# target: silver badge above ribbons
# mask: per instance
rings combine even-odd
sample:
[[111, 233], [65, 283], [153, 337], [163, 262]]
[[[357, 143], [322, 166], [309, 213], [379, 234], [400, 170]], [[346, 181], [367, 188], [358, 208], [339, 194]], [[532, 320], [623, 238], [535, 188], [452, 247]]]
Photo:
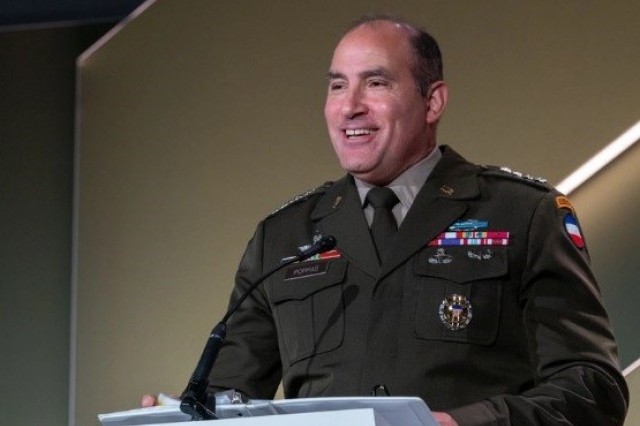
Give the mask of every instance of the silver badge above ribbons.
[[472, 307], [469, 301], [464, 295], [453, 294], [446, 297], [442, 302], [439, 308], [439, 316], [444, 325], [450, 330], [455, 331], [463, 329], [469, 324], [472, 318]]
[[488, 249], [471, 249], [467, 251], [468, 258], [472, 260], [488, 260], [492, 258], [493, 254], [491, 250], [491, 249], [486, 248]]
[[433, 255], [428, 258], [428, 262], [432, 264], [447, 264], [452, 262], [454, 258], [450, 255], [446, 254], [444, 249], [442, 248], [438, 248], [436, 254]]

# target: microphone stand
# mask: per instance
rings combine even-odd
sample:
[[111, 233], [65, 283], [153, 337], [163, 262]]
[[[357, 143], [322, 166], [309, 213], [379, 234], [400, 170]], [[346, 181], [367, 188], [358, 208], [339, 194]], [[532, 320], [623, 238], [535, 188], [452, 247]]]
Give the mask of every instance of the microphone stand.
[[212, 330], [197, 365], [181, 398], [180, 409], [183, 413], [191, 415], [192, 420], [204, 420], [217, 419], [215, 412], [215, 397], [207, 393], [209, 382], [209, 375], [218, 356], [219, 352], [225, 341], [226, 335], [227, 321], [231, 316], [254, 290], [261, 283], [276, 272], [293, 263], [305, 260], [317, 254], [333, 249], [336, 245], [336, 239], [331, 236], [326, 236], [299, 254], [285, 259], [253, 283], [249, 288], [227, 312], [223, 318]]

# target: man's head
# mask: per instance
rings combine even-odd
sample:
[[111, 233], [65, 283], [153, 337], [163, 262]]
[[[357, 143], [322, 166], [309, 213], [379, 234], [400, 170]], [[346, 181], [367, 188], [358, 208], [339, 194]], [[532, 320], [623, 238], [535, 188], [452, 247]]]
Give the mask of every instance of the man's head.
[[435, 128], [447, 102], [447, 89], [442, 79], [442, 68], [439, 50], [435, 41], [427, 34], [408, 24], [386, 18], [379, 18], [358, 23], [345, 34], [335, 49], [329, 72], [329, 84], [325, 108], [325, 116], [332, 143], [343, 168], [358, 178], [375, 185], [386, 185], [405, 170], [429, 154], [435, 145]]

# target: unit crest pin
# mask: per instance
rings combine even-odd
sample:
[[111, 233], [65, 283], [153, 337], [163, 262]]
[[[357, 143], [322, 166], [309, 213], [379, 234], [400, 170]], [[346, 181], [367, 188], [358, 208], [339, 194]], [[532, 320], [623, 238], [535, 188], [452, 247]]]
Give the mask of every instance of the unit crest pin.
[[444, 325], [450, 330], [455, 331], [463, 329], [469, 324], [473, 316], [472, 307], [469, 301], [465, 296], [456, 294], [451, 294], [443, 300], [439, 308], [439, 316]]
[[452, 188], [446, 185], [442, 185], [440, 188], [440, 191], [444, 194], [450, 196], [452, 196], [455, 192], [456, 191]]

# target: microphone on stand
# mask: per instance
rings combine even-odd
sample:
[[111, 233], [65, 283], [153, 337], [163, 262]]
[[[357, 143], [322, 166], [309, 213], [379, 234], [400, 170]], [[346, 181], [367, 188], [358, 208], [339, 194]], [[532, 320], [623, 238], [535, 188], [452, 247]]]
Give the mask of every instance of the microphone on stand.
[[213, 328], [200, 358], [185, 390], [182, 394], [180, 408], [182, 412], [192, 416], [192, 420], [203, 420], [216, 419], [215, 412], [215, 397], [208, 395], [206, 391], [209, 384], [209, 375], [217, 358], [219, 352], [224, 343], [226, 336], [226, 323], [231, 316], [254, 290], [261, 283], [276, 272], [293, 263], [305, 260], [313, 256], [333, 249], [337, 243], [336, 239], [332, 236], [324, 236], [310, 247], [302, 251], [297, 255], [285, 259], [253, 283], [248, 289], [227, 312], [221, 321]]

